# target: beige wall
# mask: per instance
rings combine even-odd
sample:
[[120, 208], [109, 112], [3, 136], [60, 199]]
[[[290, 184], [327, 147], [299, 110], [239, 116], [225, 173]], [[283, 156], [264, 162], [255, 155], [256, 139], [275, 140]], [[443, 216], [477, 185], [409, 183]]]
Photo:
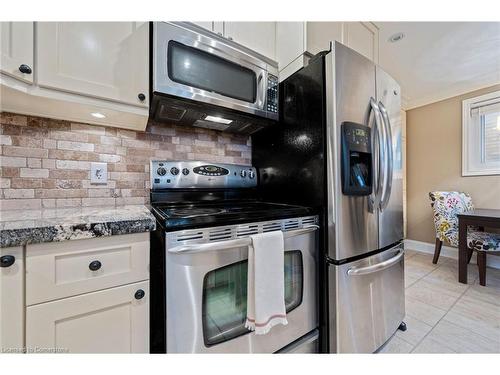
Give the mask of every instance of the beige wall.
[[428, 197], [428, 192], [434, 190], [454, 190], [465, 191], [471, 194], [475, 206], [479, 208], [500, 208], [500, 175], [493, 176], [461, 177], [461, 152], [462, 148], [461, 131], [462, 127], [461, 110], [462, 100], [494, 91], [500, 90], [500, 84], [489, 88], [480, 90], [417, 108], [407, 111], [407, 199], [408, 229], [407, 238], [427, 242], [434, 242], [435, 236], [431, 209]]

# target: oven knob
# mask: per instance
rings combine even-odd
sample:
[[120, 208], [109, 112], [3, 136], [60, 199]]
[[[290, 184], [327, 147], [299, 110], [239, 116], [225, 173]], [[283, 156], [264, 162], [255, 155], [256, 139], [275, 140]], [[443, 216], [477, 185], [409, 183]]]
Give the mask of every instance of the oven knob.
[[164, 176], [166, 173], [166, 169], [162, 167], [159, 167], [157, 170], [157, 174], [161, 176]]
[[182, 174], [184, 175], [188, 175], [190, 171], [188, 170], [190, 169], [184, 168], [182, 170]]
[[249, 171], [249, 175], [248, 173], [250, 179], [253, 179], [255, 176], [255, 172], [253, 171]]
[[178, 175], [179, 173], [179, 169], [176, 167], [172, 167], [170, 170], [171, 174], [174, 175]]
[[246, 170], [241, 170], [240, 175], [242, 178], [246, 177], [247, 173]]

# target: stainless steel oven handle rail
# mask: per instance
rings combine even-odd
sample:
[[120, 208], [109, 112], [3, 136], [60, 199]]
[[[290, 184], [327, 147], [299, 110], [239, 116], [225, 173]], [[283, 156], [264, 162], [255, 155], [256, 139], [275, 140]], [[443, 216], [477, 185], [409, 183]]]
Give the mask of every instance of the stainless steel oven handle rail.
[[351, 276], [362, 275], [368, 274], [380, 271], [390, 267], [396, 263], [400, 261], [400, 260], [404, 255], [404, 250], [400, 250], [397, 255], [387, 260], [377, 264], [366, 267], [355, 267], [348, 269], [347, 274]]
[[[246, 247], [251, 245], [251, 240], [248, 236], [244, 238], [206, 243], [198, 244], [182, 245], [178, 246], [168, 249], [168, 253], [195, 253], [218, 250], [216, 251], [240, 247]], [[306, 227], [288, 231], [283, 231], [284, 239], [308, 233], [313, 232], [319, 229], [319, 225], [311, 225]]]

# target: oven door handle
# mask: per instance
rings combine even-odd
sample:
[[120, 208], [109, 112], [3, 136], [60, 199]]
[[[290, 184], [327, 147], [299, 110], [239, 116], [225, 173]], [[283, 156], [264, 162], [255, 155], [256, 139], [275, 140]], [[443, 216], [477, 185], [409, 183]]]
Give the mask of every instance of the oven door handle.
[[356, 267], [350, 268], [346, 273], [351, 276], [368, 274], [380, 271], [390, 267], [396, 263], [400, 261], [400, 260], [404, 255], [404, 251], [401, 250], [397, 255], [387, 260], [377, 264], [366, 267], [359, 267], [361, 268]]
[[[251, 243], [251, 238], [249, 237], [231, 240], [217, 241], [206, 243], [196, 244], [182, 245], [178, 246], [168, 249], [168, 253], [196, 253], [217, 250], [215, 251], [223, 250], [240, 247], [248, 247]], [[319, 226], [315, 225], [311, 225], [303, 228], [288, 231], [284, 231], [283, 234], [284, 239], [313, 232], [319, 229]]]

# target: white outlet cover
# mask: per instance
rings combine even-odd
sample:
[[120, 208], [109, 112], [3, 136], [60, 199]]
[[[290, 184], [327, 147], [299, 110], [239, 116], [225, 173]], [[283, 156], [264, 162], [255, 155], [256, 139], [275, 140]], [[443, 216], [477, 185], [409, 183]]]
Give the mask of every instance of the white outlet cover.
[[91, 184], [106, 184], [107, 182], [107, 163], [92, 162], [91, 165]]

